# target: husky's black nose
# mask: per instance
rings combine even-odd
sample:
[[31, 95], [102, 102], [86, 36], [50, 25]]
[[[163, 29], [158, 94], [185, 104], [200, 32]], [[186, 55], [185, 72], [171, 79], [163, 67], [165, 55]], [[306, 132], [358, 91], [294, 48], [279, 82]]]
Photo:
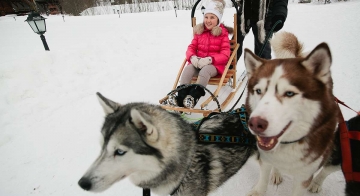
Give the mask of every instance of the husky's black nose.
[[84, 189], [85, 190], [90, 190], [92, 185], [89, 179], [83, 177], [83, 178], [80, 179], [78, 183], [80, 187]]
[[260, 134], [264, 132], [267, 129], [268, 125], [268, 121], [264, 119], [263, 119], [260, 117], [252, 117], [251, 119], [250, 117], [249, 123], [248, 123], [251, 130], [253, 130], [256, 134]]

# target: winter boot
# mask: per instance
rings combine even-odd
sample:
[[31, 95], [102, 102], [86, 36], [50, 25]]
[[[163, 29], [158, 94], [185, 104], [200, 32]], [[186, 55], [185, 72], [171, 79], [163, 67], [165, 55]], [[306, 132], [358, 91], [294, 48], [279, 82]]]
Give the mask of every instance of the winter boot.
[[192, 87], [189, 92], [189, 96], [188, 94], [183, 101], [183, 103], [184, 107], [189, 108], [194, 108], [200, 98], [200, 97], [205, 95], [205, 93], [204, 89], [199, 86], [194, 86], [196, 87]]
[[[177, 95], [173, 94], [170, 94], [168, 97], [167, 103], [172, 106], [179, 107], [184, 107], [183, 105], [183, 101], [185, 97], [189, 94], [190, 88], [188, 88], [190, 87], [179, 90]], [[183, 87], [186, 85], [181, 85], [176, 88], [178, 89]]]
[[[182, 89], [178, 91], [177, 102], [179, 107], [184, 107], [183, 102], [183, 101], [188, 94], [189, 94], [190, 88], [191, 87], [187, 87], [187, 88]], [[176, 88], [178, 89], [183, 87], [186, 85], [181, 85]]]
[[174, 107], [178, 106], [177, 97], [175, 94], [171, 94], [168, 96], [167, 103], [167, 104], [171, 106], [176, 106]]

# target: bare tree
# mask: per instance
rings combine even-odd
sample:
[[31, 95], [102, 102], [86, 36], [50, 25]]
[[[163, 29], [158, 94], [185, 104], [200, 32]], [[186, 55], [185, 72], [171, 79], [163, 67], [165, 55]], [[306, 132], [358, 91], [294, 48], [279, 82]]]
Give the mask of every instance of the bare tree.
[[[111, 6], [110, 0], [59, 0], [62, 6], [63, 11], [67, 14], [78, 16], [82, 13], [86, 15], [94, 15], [99, 13], [99, 8], [101, 13], [111, 14], [114, 10], [114, 6], [122, 13], [130, 13], [147, 12], [160, 11], [173, 10], [175, 5], [177, 10], [186, 10], [191, 9], [194, 4], [197, 0], [114, 0], [114, 2]], [[198, 6], [200, 6], [201, 2]], [[101, 7], [97, 8], [94, 7]]]
[[76, 16], [79, 16], [81, 12], [88, 8], [93, 7], [95, 7], [99, 1], [100, 0], [59, 0], [63, 10], [65, 11], [65, 13]]

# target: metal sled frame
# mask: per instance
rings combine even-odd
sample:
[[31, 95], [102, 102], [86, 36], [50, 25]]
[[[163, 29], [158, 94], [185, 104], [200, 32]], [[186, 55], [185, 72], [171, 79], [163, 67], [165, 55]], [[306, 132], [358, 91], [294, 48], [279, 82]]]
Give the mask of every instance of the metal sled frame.
[[[236, 11], [234, 15], [234, 30], [232, 38], [230, 40], [231, 55], [225, 67], [225, 69], [222, 75], [219, 75], [210, 79], [207, 85], [212, 85], [216, 86], [216, 90], [213, 93], [215, 97], [218, 97], [221, 88], [229, 83], [232, 89], [232, 90], [221, 104], [220, 108], [212, 110], [208, 110], [204, 109], [213, 99], [210, 95], [206, 100], [202, 102], [199, 109], [193, 108], [176, 107], [168, 105], [160, 105], [165, 109], [184, 112], [189, 113], [202, 113], [204, 117], [213, 112], [221, 112], [221, 110], [225, 109], [230, 102], [231, 101], [241, 85], [243, 80], [237, 84], [237, 76], [236, 78], [237, 71], [236, 67], [237, 63], [237, 51], [241, 45], [238, 42], [238, 21], [241, 14], [239, 14], [237, 3], [233, 0], [232, 2]], [[187, 60], [185, 59], [182, 64], [180, 68], [174, 84], [172, 89], [175, 90], [178, 85], [180, 77], [182, 73], [184, 68], [187, 64]], [[196, 18], [194, 15], [198, 3], [202, 0], [198, 0], [195, 4], [192, 9], [191, 20], [192, 27], [196, 26]], [[162, 104], [168, 99], [168, 95], [160, 100], [159, 99], [159, 103]], [[197, 81], [197, 77], [193, 77], [191, 83], [195, 83]]]

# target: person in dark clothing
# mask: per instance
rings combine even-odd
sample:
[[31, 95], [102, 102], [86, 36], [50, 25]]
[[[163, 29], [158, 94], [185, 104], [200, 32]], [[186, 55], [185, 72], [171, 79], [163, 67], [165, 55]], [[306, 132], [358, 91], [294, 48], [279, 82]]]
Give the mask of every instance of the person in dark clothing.
[[[242, 0], [239, 2], [239, 6], [242, 12], [241, 19], [241, 23], [238, 27], [238, 42], [240, 43], [240, 47], [237, 53], [237, 59], [241, 58], [243, 47], [243, 41], [247, 33], [252, 29], [254, 36], [254, 51], [258, 56], [265, 42], [265, 38], [267, 34], [271, 29], [276, 22], [280, 20], [282, 22], [274, 28], [274, 32], [279, 31], [283, 26], [287, 17], [288, 8], [287, 10], [288, 0]], [[271, 59], [271, 48], [269, 43], [267, 43], [260, 57], [267, 59]]]

